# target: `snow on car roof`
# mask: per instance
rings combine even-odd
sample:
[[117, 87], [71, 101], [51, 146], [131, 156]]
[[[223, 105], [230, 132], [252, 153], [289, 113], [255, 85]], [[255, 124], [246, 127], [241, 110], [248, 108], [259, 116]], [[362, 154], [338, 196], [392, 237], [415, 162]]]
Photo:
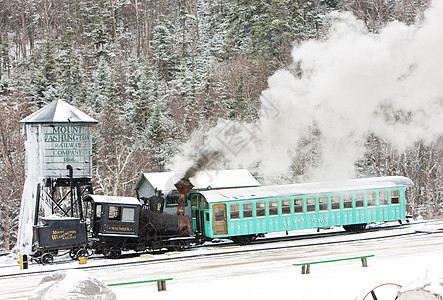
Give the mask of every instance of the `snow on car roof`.
[[[189, 179], [194, 186], [194, 190], [203, 189], [251, 187], [260, 186], [260, 183], [245, 169], [238, 169], [236, 170], [208, 170], [200, 171], [193, 177]], [[136, 185], [136, 189], [140, 187], [146, 180], [150, 183], [153, 189], [164, 191], [169, 191], [176, 190], [174, 184], [184, 177], [185, 172], [155, 172], [153, 173], [143, 173], [142, 177]]]
[[132, 197], [124, 197], [114, 196], [94, 195], [87, 195], [84, 199], [84, 201], [91, 201], [97, 203], [109, 203], [113, 204], [130, 205], [136, 205], [141, 206], [141, 203], [136, 198]]
[[400, 176], [383, 177], [356, 179], [341, 181], [318, 182], [298, 184], [254, 187], [252, 188], [230, 189], [215, 190], [205, 191], [198, 192], [204, 196], [207, 202], [211, 203], [229, 201], [255, 199], [268, 198], [287, 197], [297, 195], [328, 193], [375, 189], [385, 188], [413, 186], [413, 182], [408, 178]]

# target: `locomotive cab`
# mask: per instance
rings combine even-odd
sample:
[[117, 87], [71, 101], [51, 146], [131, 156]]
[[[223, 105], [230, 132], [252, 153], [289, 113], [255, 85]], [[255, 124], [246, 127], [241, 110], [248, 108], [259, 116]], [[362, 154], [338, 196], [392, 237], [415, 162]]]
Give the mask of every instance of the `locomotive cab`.
[[90, 214], [89, 218], [90, 226], [90, 232], [93, 238], [113, 237], [138, 238], [139, 219], [141, 207], [140, 203], [136, 198], [128, 197], [115, 197], [107, 196], [89, 195], [84, 198], [84, 202], [90, 204]]

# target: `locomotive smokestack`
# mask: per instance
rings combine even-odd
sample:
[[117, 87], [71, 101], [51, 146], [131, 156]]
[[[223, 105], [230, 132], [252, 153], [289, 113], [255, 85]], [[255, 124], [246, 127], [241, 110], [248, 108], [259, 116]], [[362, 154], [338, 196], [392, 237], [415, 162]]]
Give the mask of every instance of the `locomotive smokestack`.
[[178, 215], [184, 216], [185, 205], [186, 203], [187, 195], [192, 188], [194, 187], [188, 178], [183, 178], [174, 185], [177, 189], [179, 193], [177, 212]]
[[175, 186], [179, 192], [179, 196], [177, 209], [178, 221], [178, 233], [182, 236], [188, 236], [190, 232], [190, 220], [188, 216], [184, 216], [185, 206], [187, 198], [187, 195], [192, 188], [194, 187], [188, 178], [183, 178], [175, 184]]

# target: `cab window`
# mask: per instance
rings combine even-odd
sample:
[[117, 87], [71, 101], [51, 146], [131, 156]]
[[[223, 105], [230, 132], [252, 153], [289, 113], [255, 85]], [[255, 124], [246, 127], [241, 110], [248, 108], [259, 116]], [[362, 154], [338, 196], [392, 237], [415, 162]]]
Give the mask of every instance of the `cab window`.
[[95, 217], [97, 218], [101, 218], [102, 210], [102, 206], [101, 204], [97, 204], [95, 210]]
[[134, 222], [135, 220], [135, 209], [133, 208], [122, 208], [122, 221], [125, 222]]
[[121, 220], [121, 207], [116, 206], [112, 205], [109, 206], [108, 220], [122, 221]]

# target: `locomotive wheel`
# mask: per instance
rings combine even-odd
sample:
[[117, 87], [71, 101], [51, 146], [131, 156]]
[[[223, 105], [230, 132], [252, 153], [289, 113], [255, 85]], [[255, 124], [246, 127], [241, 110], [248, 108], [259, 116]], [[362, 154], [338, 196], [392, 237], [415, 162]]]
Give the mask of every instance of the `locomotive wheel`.
[[70, 258], [74, 260], [76, 260], [76, 257], [77, 249], [72, 248], [71, 250], [70, 248], [69, 254]]
[[121, 256], [121, 249], [117, 247], [112, 247], [109, 252], [109, 257], [112, 259], [119, 259]]
[[53, 262], [53, 255], [50, 253], [45, 253], [41, 256], [40, 261], [43, 265], [45, 265], [52, 264]]
[[76, 259], [78, 259], [80, 257], [88, 257], [89, 255], [88, 251], [86, 250], [88, 249], [79, 249], [76, 253]]
[[187, 246], [186, 242], [178, 241], [177, 242], [170, 246], [168, 248], [169, 251], [181, 251], [185, 250], [186, 246]]

